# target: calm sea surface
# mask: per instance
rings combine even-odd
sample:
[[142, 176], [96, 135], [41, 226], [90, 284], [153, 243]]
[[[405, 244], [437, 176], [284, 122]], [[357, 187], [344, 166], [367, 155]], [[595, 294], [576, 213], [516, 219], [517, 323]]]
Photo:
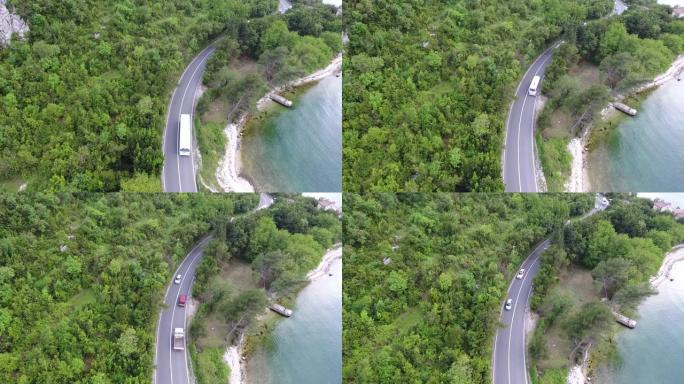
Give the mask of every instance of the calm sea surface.
[[653, 92], [642, 104], [636, 117], [625, 119], [602, 146], [591, 152], [590, 159], [590, 181], [592, 190], [607, 191], [674, 192], [684, 191], [684, 81], [680, 82], [673, 80], [663, 85]]
[[292, 109], [284, 108], [268, 117], [264, 124], [256, 124], [246, 131], [241, 143], [241, 153], [244, 173], [256, 184], [257, 190], [287, 192], [341, 192], [342, 142], [341, 134], [342, 124], [342, 77], [329, 76], [304, 92], [296, 101]]
[[617, 340], [618, 348], [622, 361], [617, 367], [601, 368], [595, 381], [602, 384], [643, 384], [647, 383], [668, 384], [681, 384], [684, 380], [684, 364], [682, 364], [684, 355], [684, 300], [684, 262], [674, 264], [671, 274], [675, 281], [664, 281], [659, 287], [659, 294], [647, 298], [638, 308], [639, 316], [637, 326], [634, 330], [626, 329], [618, 333]]
[[331, 264], [330, 272], [332, 276], [325, 275], [316, 279], [299, 293], [292, 317], [280, 320], [275, 327], [270, 342], [255, 353], [248, 363], [249, 384], [338, 384], [342, 382], [342, 357], [341, 353], [342, 343], [342, 321], [341, 317], [342, 295], [342, 260], [338, 259]]

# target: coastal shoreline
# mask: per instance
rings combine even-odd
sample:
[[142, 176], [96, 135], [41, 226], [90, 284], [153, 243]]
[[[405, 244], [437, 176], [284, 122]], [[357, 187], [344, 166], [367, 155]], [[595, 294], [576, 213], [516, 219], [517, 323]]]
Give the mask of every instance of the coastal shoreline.
[[[568, 150], [572, 156], [571, 167], [571, 173], [566, 181], [565, 186], [566, 192], [592, 192], [589, 180], [589, 151], [587, 148], [591, 130], [591, 124], [583, 132], [580, 138], [573, 138], [568, 145]], [[637, 94], [658, 87], [675, 78], [684, 72], [684, 55], [678, 55], [667, 71], [655, 77], [654, 80], [641, 86], [630, 92], [632, 94]], [[613, 102], [610, 102], [601, 112], [601, 119], [605, 121], [614, 113]], [[625, 96], [620, 96], [616, 100], [621, 101]]]
[[[223, 356], [224, 361], [230, 368], [229, 384], [244, 384], [247, 382], [246, 363], [247, 358], [244, 354], [245, 344], [245, 334], [242, 332], [236, 345], [230, 345], [226, 350]], [[326, 274], [334, 261], [342, 258], [342, 243], [336, 243], [331, 248], [327, 249], [317, 267], [308, 272], [306, 276], [309, 283]]]
[[271, 99], [271, 95], [278, 94], [291, 89], [296, 88], [309, 83], [319, 81], [327, 77], [341, 72], [342, 60], [342, 55], [340, 54], [333, 59], [328, 66], [304, 77], [291, 81], [285, 84], [272, 89], [256, 102], [257, 111], [263, 111], [269, 103], [274, 103]]
[[587, 147], [589, 134], [591, 126], [585, 128], [579, 137], [572, 138], [568, 143], [567, 148], [570, 153], [572, 158], [571, 165], [571, 172], [564, 186], [566, 192], [583, 192], [592, 190], [589, 180], [588, 167], [588, 152]]
[[684, 71], [684, 55], [680, 55], [675, 58], [675, 60], [667, 71], [655, 77], [654, 80], [636, 89], [633, 93], [640, 93], [649, 89], [660, 86], [673, 79], [674, 79]]
[[249, 114], [243, 114], [240, 118], [237, 123], [229, 123], [224, 130], [224, 134], [227, 138], [226, 151], [224, 155], [219, 161], [216, 173], [216, 178], [219, 185], [225, 192], [255, 192], [254, 186], [246, 179], [241, 177], [240, 150], [240, 137]]
[[223, 356], [224, 361], [230, 368], [230, 374], [228, 384], [244, 384], [246, 381], [245, 365], [243, 360], [244, 342], [244, 334], [241, 334], [238, 344], [229, 346]]
[[314, 269], [309, 272], [306, 276], [310, 282], [328, 273], [331, 266], [334, 261], [342, 258], [342, 244], [338, 243], [328, 250], [327, 250], [318, 266]]
[[657, 274], [653, 276], [649, 279], [649, 284], [650, 282], [652, 288], [657, 289], [661, 283], [669, 278], [670, 272], [674, 265], [679, 262], [684, 261], [684, 244], [679, 244], [671, 249], [665, 256], [662, 264]]
[[[249, 113], [245, 113], [238, 119], [237, 123], [229, 123], [224, 130], [224, 134], [227, 138], [226, 150], [224, 155], [219, 161], [216, 172], [216, 178], [219, 185], [224, 192], [253, 192], [257, 189], [253, 182], [251, 182], [242, 174], [241, 157], [240, 150], [241, 138], [250, 115]], [[292, 81], [272, 89], [256, 102], [257, 111], [263, 111], [268, 104], [272, 102], [270, 98], [272, 94], [280, 93], [284, 90], [298, 87], [313, 82], [319, 81], [329, 76], [337, 74], [341, 72], [342, 60], [341, 54], [334, 58], [328, 66], [309, 75]]]
[[[675, 246], [665, 255], [659, 271], [648, 280], [653, 289], [657, 289], [661, 283], [668, 279], [670, 271], [676, 263], [684, 261], [684, 244], [680, 244]], [[588, 360], [589, 349], [587, 349], [584, 361], [582, 365], [576, 365], [571, 367], [568, 372], [567, 381], [568, 384], [584, 384], [590, 377], [587, 373], [588, 368], [586, 364]]]

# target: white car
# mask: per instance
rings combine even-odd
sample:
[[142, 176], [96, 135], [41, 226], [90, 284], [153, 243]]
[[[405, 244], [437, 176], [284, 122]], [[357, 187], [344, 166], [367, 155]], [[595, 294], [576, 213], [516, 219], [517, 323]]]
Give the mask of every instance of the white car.
[[516, 277], [518, 279], [522, 279], [524, 275], [525, 271], [524, 267], [523, 269], [522, 267], [517, 274]]
[[174, 283], [176, 284], [180, 284], [181, 282], [181, 278], [182, 278], [180, 274], [178, 274], [175, 278]]
[[506, 302], [505, 307], [506, 310], [511, 310], [512, 306], [512, 299], [509, 298]]

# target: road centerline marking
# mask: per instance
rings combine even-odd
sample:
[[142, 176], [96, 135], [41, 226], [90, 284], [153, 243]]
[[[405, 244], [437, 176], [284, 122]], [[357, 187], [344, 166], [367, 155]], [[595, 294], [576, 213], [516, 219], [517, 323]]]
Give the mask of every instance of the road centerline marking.
[[[178, 115], [179, 122], [182, 114], [184, 102], [187, 92], [192, 84], [195, 76], [198, 70], [202, 68], [202, 64], [213, 52], [213, 50], [205, 49], [207, 51], [202, 53], [197, 57], [200, 57], [204, 53], [204, 57], [199, 60], [187, 83], [182, 96]], [[181, 182], [180, 155], [177, 155], [177, 166], [178, 171], [179, 183]], [[191, 128], [193, 123], [194, 105], [191, 108], [190, 114], [191, 120]], [[196, 190], [196, 182], [197, 181], [193, 180], [193, 184], [195, 185], [195, 192]], [[183, 192], [183, 188], [181, 187], [181, 191], [179, 192]], [[194, 174], [194, 168], [193, 170], [193, 176]], [[208, 47], [207, 48], [211, 47], [211, 45]], [[191, 157], [193, 156], [191, 153]], [[194, 167], [194, 163], [192, 166]]]

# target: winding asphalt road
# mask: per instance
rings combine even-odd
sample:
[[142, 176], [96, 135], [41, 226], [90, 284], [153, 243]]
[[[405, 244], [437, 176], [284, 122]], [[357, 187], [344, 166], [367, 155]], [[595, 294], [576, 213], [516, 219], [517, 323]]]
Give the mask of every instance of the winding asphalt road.
[[[522, 279], [518, 279], [514, 276], [508, 290], [507, 298], [512, 299], [512, 306], [510, 310], [501, 309], [500, 322], [504, 327], [498, 329], [495, 336], [492, 366], [493, 384], [528, 384], [529, 382], [526, 360], [526, 340], [525, 321], [529, 308], [529, 300], [533, 291], [533, 281], [540, 267], [540, 256], [550, 245], [550, 239], [546, 239], [537, 245], [524, 261], [520, 267], [526, 269]], [[609, 207], [602, 204], [603, 195], [598, 194], [596, 199], [594, 208], [581, 218], [588, 217]]]
[[193, 148], [193, 156], [178, 156], [178, 138], [180, 114], [194, 115], [196, 91], [202, 80], [207, 61], [215, 51], [215, 46], [213, 42], [199, 53], [184, 71], [173, 94], [169, 104], [166, 126], [164, 131], [162, 148], [164, 157], [164, 164], [162, 174], [162, 186], [164, 192], [197, 192], [197, 187], [194, 162], [194, 154], [197, 149]]
[[[535, 162], [534, 141], [536, 97], [528, 95], [529, 86], [534, 76], [541, 76], [543, 81], [543, 76], [555, 49], [559, 46], [558, 42], [542, 53], [530, 66], [520, 82], [516, 91], [516, 97], [510, 108], [506, 125], [506, 135], [503, 158], [503, 178], [506, 192], [539, 192], [535, 172]], [[541, 81], [539, 88], [541, 90]]]
[[[162, 148], [164, 159], [162, 174], [162, 187], [164, 192], [198, 192], [195, 172], [194, 155], [198, 149], [193, 145], [193, 156], [178, 156], [179, 127], [180, 115], [185, 114], [194, 115], [196, 101], [195, 97], [197, 88], [201, 84], [207, 61], [216, 50], [216, 40], [210, 44], [195, 57], [184, 71], [172, 96], [169, 104], [166, 125], [164, 130]], [[278, 13], [286, 13], [292, 6], [288, 0], [279, 0]]]
[[[155, 354], [153, 384], [190, 384], [195, 381], [190, 379], [191, 374], [188, 363], [188, 351], [172, 350], [172, 332], [174, 328], [180, 327], [184, 329], [187, 337], [188, 332], [186, 307], [179, 307], [177, 304], [179, 295], [185, 294], [190, 298], [192, 285], [195, 278], [195, 269], [202, 257], [204, 248], [211, 239], [209, 235], [200, 241], [190, 250], [173, 275], [165, 294], [164, 301], [164, 307], [160, 314], [156, 334]], [[273, 202], [273, 198], [267, 194], [262, 193], [256, 211], [269, 207]], [[180, 284], [174, 284], [173, 280], [178, 273], [182, 276]]]

